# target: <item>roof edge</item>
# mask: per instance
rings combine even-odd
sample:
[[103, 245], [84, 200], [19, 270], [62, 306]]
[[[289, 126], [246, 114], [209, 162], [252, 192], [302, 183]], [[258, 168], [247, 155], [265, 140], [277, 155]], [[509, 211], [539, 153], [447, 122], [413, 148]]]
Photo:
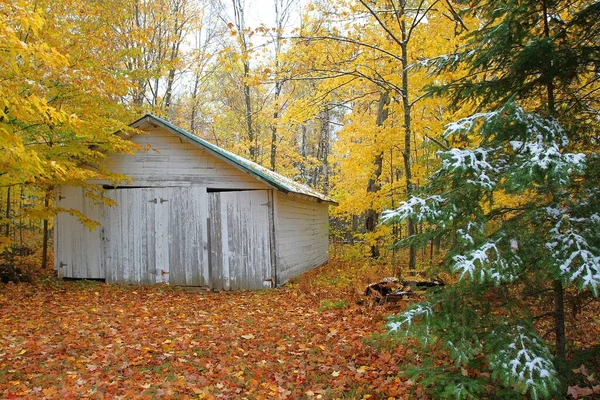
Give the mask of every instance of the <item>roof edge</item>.
[[307, 193], [287, 187], [268, 175], [259, 169], [267, 169], [245, 158], [236, 155], [174, 125], [167, 121], [150, 113], [148, 113], [130, 124], [129, 126], [136, 128], [142, 123], [146, 122], [160, 126], [179, 136], [181, 136], [195, 144], [207, 150], [212, 154], [254, 177], [256, 179], [286, 194], [291, 193], [316, 200], [334, 205], [339, 205], [336, 201], [323, 194], [318, 192], [307, 186], [296, 182], [280, 174], [270, 171], [268, 173], [276, 175], [276, 178], [288, 180], [292, 182], [296, 185], [307, 189]]

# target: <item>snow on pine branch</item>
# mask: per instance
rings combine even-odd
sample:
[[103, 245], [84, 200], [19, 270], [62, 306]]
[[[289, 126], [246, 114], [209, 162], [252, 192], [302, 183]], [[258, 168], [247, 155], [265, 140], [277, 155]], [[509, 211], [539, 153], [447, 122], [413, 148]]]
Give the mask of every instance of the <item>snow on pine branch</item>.
[[[478, 248], [471, 251], [464, 255], [456, 255], [452, 257], [454, 264], [452, 267], [453, 271], [460, 274], [459, 279], [462, 279], [467, 276], [476, 281], [483, 282], [489, 280], [497, 285], [504, 282], [510, 282], [516, 279], [521, 264], [520, 260], [513, 250], [510, 255], [503, 255], [499, 249], [497, 242], [486, 242]], [[514, 247], [512, 240], [510, 246]]]
[[458, 134], [463, 133], [467, 133], [472, 130], [475, 124], [478, 120], [483, 119], [483, 122], [487, 122], [499, 115], [500, 111], [492, 111], [494, 112], [481, 113], [477, 113], [446, 125], [446, 128], [443, 134], [445, 138]]
[[[499, 330], [492, 333], [492, 337], [499, 350], [492, 352], [489, 358], [494, 377], [499, 379], [507, 386], [513, 386], [523, 393], [528, 393], [532, 399], [545, 398], [556, 388], [558, 383], [557, 372], [552, 361], [552, 356], [549, 350], [542, 340], [532, 331], [522, 326], [518, 326], [505, 332]], [[505, 343], [508, 338], [508, 345]]]
[[[432, 316], [433, 312], [431, 304], [427, 303], [418, 304], [401, 314], [395, 315], [393, 316], [391, 321], [386, 324], [387, 328], [388, 328], [390, 333], [399, 333], [401, 328], [407, 329], [411, 327], [415, 319], [422, 318], [426, 318]], [[409, 333], [405, 330], [405, 334]]]
[[407, 201], [401, 202], [398, 208], [394, 210], [385, 210], [382, 214], [382, 222], [387, 223], [405, 220], [413, 217], [416, 223], [420, 223], [428, 221], [434, 221], [440, 225], [444, 219], [452, 220], [452, 215], [448, 216], [449, 208], [446, 204], [447, 200], [439, 195], [434, 195], [426, 198], [422, 198], [415, 196], [410, 197]]
[[456, 229], [456, 237], [458, 242], [468, 245], [475, 245], [475, 239], [473, 238], [473, 234], [478, 235], [478, 236], [484, 233], [484, 226], [479, 222], [472, 221], [468, 221], [467, 225], [463, 228]]
[[525, 142], [519, 141], [510, 141], [511, 148], [518, 154], [520, 160], [519, 164], [519, 169], [531, 176], [537, 169], [546, 171], [552, 170], [556, 179], [557, 184], [563, 185], [569, 183], [569, 176], [574, 172], [579, 172], [583, 170], [586, 156], [582, 153], [562, 153], [561, 150], [564, 146], [565, 138], [558, 138], [558, 140], [547, 140], [541, 135], [537, 135], [530, 141]]
[[[564, 151], [569, 143], [567, 133], [556, 120], [534, 113], [526, 112], [523, 108], [512, 103], [508, 103], [499, 110], [475, 114], [446, 125], [444, 137], [469, 133], [477, 127], [480, 135], [488, 141], [498, 143], [498, 148], [466, 150], [454, 149], [441, 153], [448, 161], [442, 166], [449, 170], [470, 169], [479, 173], [479, 179], [467, 182], [491, 189], [494, 183], [487, 173], [503, 167], [497, 160], [495, 164], [489, 161], [491, 152], [512, 151], [515, 157], [506, 167], [510, 169], [509, 175], [516, 178], [516, 182], [522, 181], [524, 176], [533, 177], [537, 172], [544, 171], [559, 185], [569, 184], [571, 174], [581, 172], [584, 168], [586, 157], [583, 153], [571, 153]], [[503, 145], [508, 142], [509, 146], [503, 149]]]
[[456, 65], [461, 59], [461, 57], [467, 54], [471, 54], [473, 53], [457, 52], [456, 53], [444, 54], [435, 57], [429, 58], [422, 58], [408, 66], [409, 70], [422, 68], [428, 71], [431, 76], [442, 69], [452, 65]]
[[500, 169], [492, 165], [488, 160], [493, 152], [497, 151], [497, 149], [476, 148], [477, 149], [462, 149], [454, 148], [447, 151], [442, 151], [438, 152], [443, 161], [442, 162], [441, 170], [445, 170], [450, 172], [463, 171], [468, 171], [473, 173], [478, 176], [476, 180], [470, 179], [465, 180], [467, 183], [490, 190], [495, 186], [496, 182], [489, 177], [489, 173], [497, 173]]
[[591, 245], [586, 237], [598, 236], [598, 222], [600, 218], [596, 212], [587, 218], [572, 218], [563, 210], [547, 207], [547, 214], [556, 219], [556, 223], [550, 231], [550, 241], [546, 243], [546, 248], [551, 251], [554, 262], [559, 271], [560, 275], [584, 289], [589, 289], [598, 297], [600, 282], [600, 250]]

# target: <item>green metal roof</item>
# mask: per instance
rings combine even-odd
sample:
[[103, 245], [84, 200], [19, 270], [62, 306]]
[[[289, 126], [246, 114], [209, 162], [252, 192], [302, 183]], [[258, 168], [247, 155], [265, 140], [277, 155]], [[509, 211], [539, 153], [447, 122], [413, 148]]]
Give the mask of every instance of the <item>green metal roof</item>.
[[192, 143], [208, 151], [261, 181], [276, 189], [285, 193], [292, 193], [315, 198], [320, 201], [337, 204], [334, 200], [325, 195], [318, 192], [309, 187], [268, 169], [262, 166], [219, 147], [199, 137], [180, 128], [161, 118], [151, 114], [147, 114], [129, 125], [135, 127], [144, 122], [148, 122], [152, 124], [160, 126], [186, 139]]

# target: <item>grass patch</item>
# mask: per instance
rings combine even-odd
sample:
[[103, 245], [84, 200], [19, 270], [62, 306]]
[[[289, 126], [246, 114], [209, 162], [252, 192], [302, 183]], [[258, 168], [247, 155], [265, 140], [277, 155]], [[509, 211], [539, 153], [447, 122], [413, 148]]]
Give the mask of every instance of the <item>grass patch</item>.
[[347, 303], [346, 300], [342, 299], [343, 300], [323, 300], [320, 302], [320, 306], [318, 310], [319, 312], [323, 312], [329, 310], [336, 310], [343, 309], [347, 307]]

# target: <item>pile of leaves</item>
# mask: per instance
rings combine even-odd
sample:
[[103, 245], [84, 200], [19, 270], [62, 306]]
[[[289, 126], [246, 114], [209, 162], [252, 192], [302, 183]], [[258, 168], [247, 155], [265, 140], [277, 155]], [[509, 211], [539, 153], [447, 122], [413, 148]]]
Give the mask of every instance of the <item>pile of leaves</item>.
[[[46, 282], [0, 285], [0, 398], [206, 398], [262, 398], [382, 399], [403, 397], [424, 398], [422, 390], [406, 378], [399, 377], [398, 361], [409, 357], [402, 346], [369, 346], [368, 339], [375, 332], [385, 332], [383, 316], [393, 311], [389, 308], [357, 306], [350, 299], [331, 301], [332, 307], [323, 298], [296, 285], [269, 291], [228, 293], [214, 293], [162, 286], [131, 286], [86, 282]], [[317, 284], [312, 289], [325, 293], [324, 287]]]

